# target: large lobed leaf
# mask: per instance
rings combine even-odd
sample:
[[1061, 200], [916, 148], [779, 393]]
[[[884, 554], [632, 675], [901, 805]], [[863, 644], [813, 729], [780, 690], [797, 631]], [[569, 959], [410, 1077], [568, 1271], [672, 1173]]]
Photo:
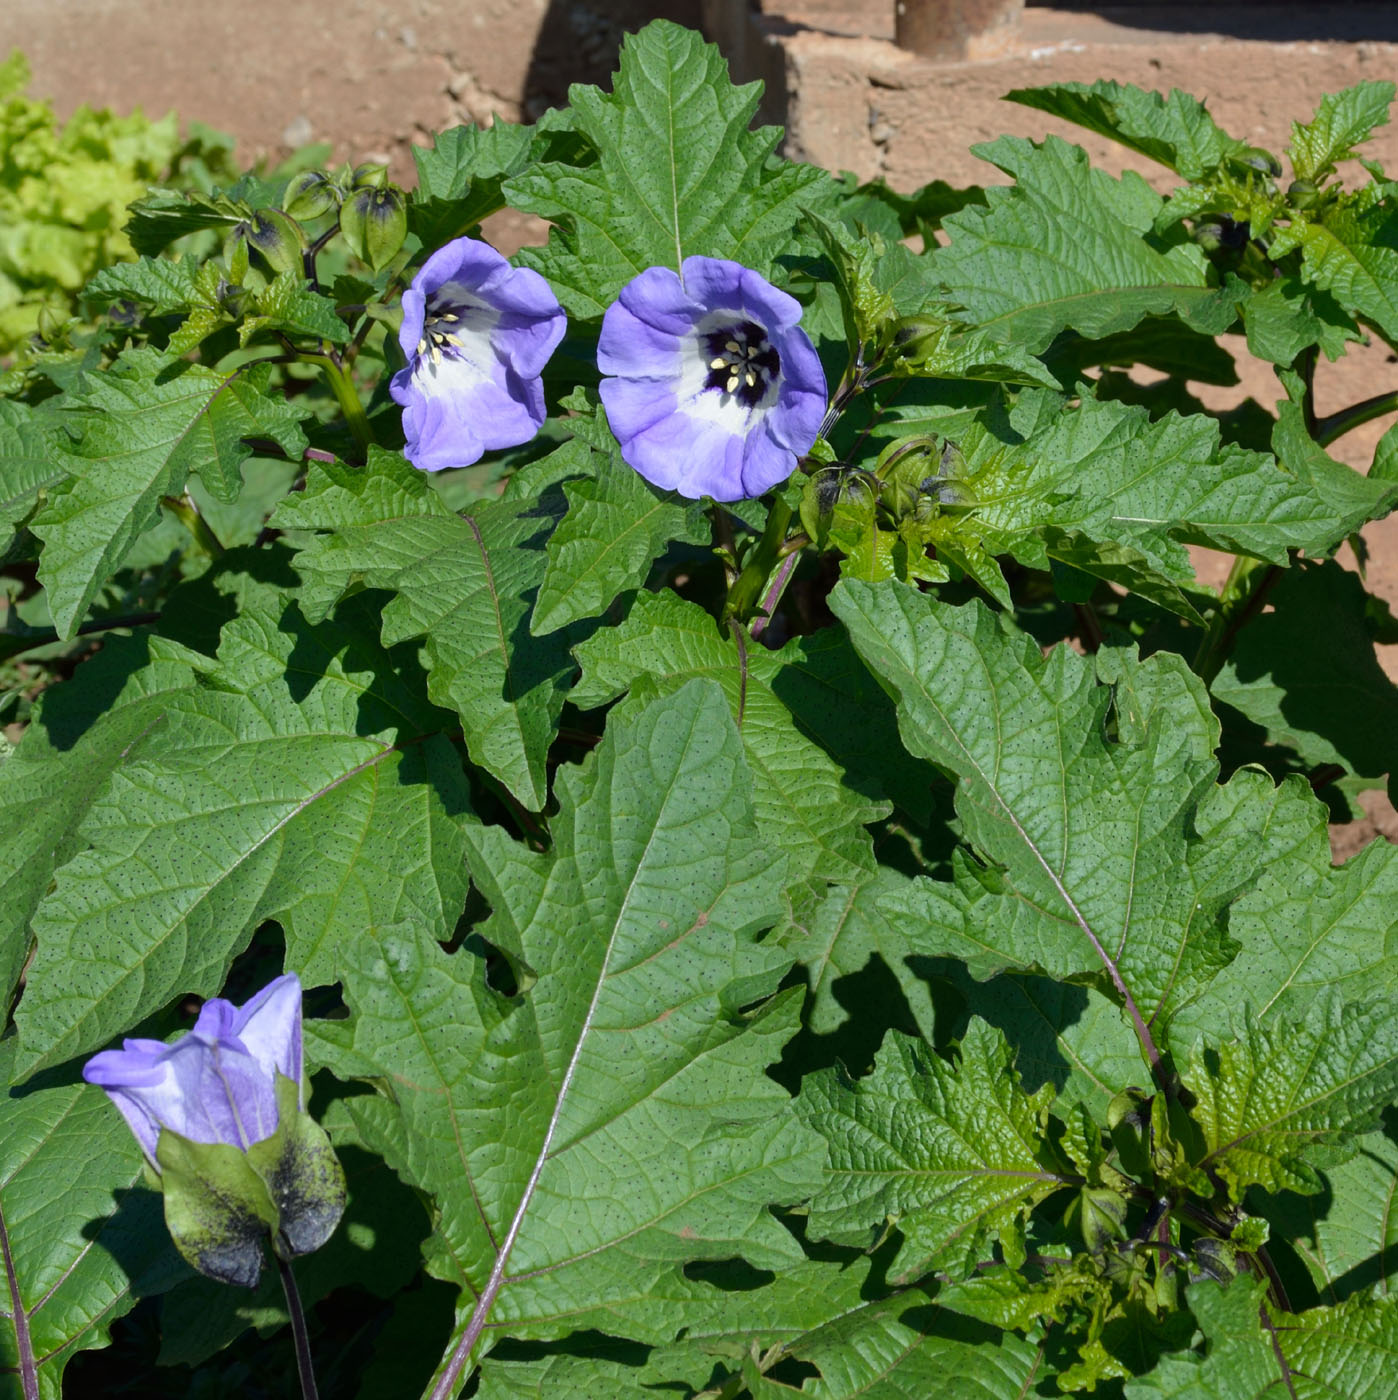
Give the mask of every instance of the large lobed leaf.
[[253, 362], [228, 371], [217, 371], [146, 348], [125, 352], [107, 371], [86, 377], [84, 391], [66, 397], [49, 443], [53, 457], [71, 475], [51, 487], [49, 499], [34, 519], [32, 529], [45, 543], [40, 570], [59, 635], [71, 636], [102, 585], [118, 567], [137, 537], [156, 519], [161, 497], [180, 494], [192, 470], [218, 500], [233, 501], [241, 486], [240, 465], [253, 451], [244, 439], [259, 436], [273, 439], [293, 458], [306, 446], [297, 407], [267, 394], [270, 366]]
[[846, 581], [830, 601], [868, 665], [895, 697], [905, 746], [955, 773], [962, 833], [988, 867], [961, 860], [955, 885], [920, 879], [882, 907], [899, 911], [926, 953], [961, 957], [978, 978], [1008, 968], [1094, 983], [1127, 1010], [1144, 1046], [1148, 1031], [1196, 996], [1235, 952], [1220, 918], [1229, 903], [1253, 884], [1262, 866], [1293, 851], [1309, 830], [1266, 780], [1247, 772], [1216, 788], [1216, 727], [1201, 684], [1178, 657], [1163, 653], [1139, 663], [1130, 651], [1101, 651], [1093, 663], [1060, 646], [1045, 659], [1032, 639], [1014, 634], [979, 603], [953, 608], [898, 585], [878, 587]]
[[781, 132], [776, 128], [748, 129], [760, 95], [757, 83], [733, 88], [718, 49], [677, 25], [658, 20], [625, 40], [612, 95], [592, 86], [573, 85], [569, 95], [575, 127], [597, 153], [589, 164], [546, 163], [508, 181], [505, 190], [515, 207], [543, 216], [556, 224], [547, 248], [523, 252], [520, 260], [546, 275], [563, 304], [576, 316], [599, 317], [627, 281], [652, 265], [678, 269], [685, 257], [697, 254], [732, 259], [765, 273], [782, 250], [801, 211], [823, 196], [830, 179], [815, 167], [768, 160]]
[[1281, 1400], [1289, 1395], [1297, 1400], [1363, 1396], [1365, 1400], [1391, 1400], [1398, 1392], [1398, 1377], [1391, 1360], [1398, 1343], [1398, 1312], [1391, 1301], [1368, 1303], [1355, 1302], [1293, 1314], [1275, 1312], [1265, 1300], [1264, 1284], [1244, 1275], [1225, 1288], [1210, 1280], [1191, 1285], [1186, 1298], [1203, 1331], [1206, 1347], [1204, 1356], [1167, 1357], [1147, 1376], [1126, 1383], [1127, 1400]]
[[569, 510], [548, 541], [548, 561], [530, 623], [531, 634], [543, 635], [602, 613], [623, 590], [643, 585], [652, 563], [672, 541], [697, 545], [706, 543], [710, 533], [699, 502], [681, 500], [675, 493], [658, 491], [622, 461], [615, 450], [593, 455], [600, 465], [595, 476], [578, 479], [565, 486]]
[[[141, 1294], [162, 1291], [190, 1275], [175, 1253], [163, 1222], [159, 1195], [138, 1189], [143, 1169], [140, 1151], [123, 1119], [100, 1091], [79, 1082], [10, 1093], [0, 1109], [0, 1393], [18, 1396], [26, 1379], [36, 1380], [42, 1400], [60, 1400], [63, 1369], [80, 1349], [106, 1346], [109, 1325], [131, 1309]], [[14, 1041], [0, 1053], [0, 1078], [12, 1082]]]
[[1270, 1191], [1317, 1192], [1322, 1185], [1312, 1163], [1343, 1160], [1356, 1150], [1358, 1136], [1378, 1126], [1378, 1112], [1398, 1095], [1398, 1018], [1391, 999], [1346, 1004], [1329, 995], [1318, 999], [1304, 1021], [1288, 1022], [1276, 1017], [1270, 1029], [1259, 1026], [1250, 1012], [1241, 1017], [1237, 1038], [1219, 1045], [1197, 1044], [1180, 1074], [1196, 1101], [1190, 1112], [1202, 1129], [1206, 1151], [1200, 1165], [1224, 1178], [1235, 1201], [1253, 1184]]
[[[341, 941], [409, 917], [442, 938], [451, 936], [466, 896], [462, 834], [470, 806], [459, 758], [441, 733], [451, 722], [413, 686], [410, 654], [386, 652], [366, 636], [364, 611], [312, 627], [291, 606], [279, 616], [253, 611], [226, 625], [218, 659], [192, 658], [184, 687], [167, 674], [137, 687], [165, 692], [132, 720], [145, 719], [93, 797], [55, 810], [77, 827], [58, 834], [72, 855], [33, 918], [39, 947], [19, 1011], [23, 1073], [92, 1050], [183, 993], [215, 994], [232, 959], [263, 919], [278, 918], [287, 934], [287, 960], [309, 985], [338, 979]], [[49, 790], [90, 782], [81, 745], [68, 760], [51, 758], [43, 782]]]
[[429, 1266], [464, 1290], [458, 1338], [479, 1355], [501, 1322], [520, 1335], [555, 1336], [594, 1322], [655, 1343], [674, 1335], [689, 1302], [655, 1286], [682, 1260], [744, 1256], [759, 1267], [783, 1267], [801, 1256], [795, 1242], [768, 1214], [767, 1203], [799, 1200], [818, 1183], [824, 1147], [795, 1118], [787, 1095], [761, 1072], [795, 1028], [796, 1003], [787, 995], [753, 1017], [741, 1009], [772, 990], [790, 959], [754, 937], [777, 913], [779, 857], [759, 843], [741, 743], [724, 698], [712, 683], [695, 682], [641, 710], [617, 716], [585, 766], [560, 770], [551, 852], [535, 856], [492, 827], [472, 836], [471, 870], [495, 910], [481, 931], [529, 974], [514, 997], [491, 990], [471, 953], [445, 953], [416, 929], [353, 944], [344, 974], [351, 1021], [323, 1031], [323, 1045], [337, 1073], [384, 1080], [392, 1094], [350, 1101], [366, 1142], [437, 1201], [438, 1223]]
[[1093, 339], [1130, 329], [1147, 315], [1178, 314], [1193, 328], [1215, 336], [1229, 328], [1244, 288], [1211, 286], [1207, 260], [1194, 245], [1181, 243], [1162, 249], [1148, 236], [1163, 202], [1140, 177], [1129, 171], [1119, 180], [1089, 166], [1087, 153], [1052, 136], [1041, 145], [1006, 136], [973, 150], [1016, 179], [1014, 186], [987, 189], [988, 208], [969, 207], [943, 221], [951, 243], [930, 253], [935, 271], [968, 320], [1034, 353], [1044, 351], [1059, 332], [1069, 328]]
[[866, 1244], [886, 1221], [900, 1230], [904, 1239], [892, 1276], [903, 1283], [935, 1268], [962, 1278], [988, 1258], [999, 1233], [1012, 1230], [1034, 1205], [1068, 1182], [1045, 1156], [1042, 1134], [1053, 1092], [1047, 1085], [1027, 1096], [1014, 1073], [1011, 1053], [1001, 1033], [975, 1018], [960, 1044], [958, 1063], [951, 1065], [911, 1039], [890, 1035], [871, 1074], [854, 1083], [834, 1069], [806, 1078], [799, 1103], [803, 1119], [830, 1142], [830, 1170], [810, 1204], [810, 1233], [816, 1237]]
[[1056, 116], [1114, 140], [1169, 167], [1188, 180], [1200, 180], [1229, 157], [1247, 149], [1245, 143], [1227, 135], [1210, 117], [1204, 104], [1191, 95], [1174, 88], [1167, 97], [1129, 84], [1100, 80], [1091, 84], [1072, 82], [1010, 91], [1006, 99]]
[[[431, 699], [458, 712], [471, 759], [504, 784], [530, 811], [541, 811], [547, 799], [545, 760], [563, 706], [565, 681], [573, 668], [564, 631], [537, 638], [528, 632], [528, 621], [550, 560], [544, 548], [556, 522], [551, 505], [532, 501], [503, 501], [473, 506], [463, 519], [448, 509], [423, 477], [398, 454], [375, 451], [363, 470], [332, 464], [313, 469], [305, 492], [283, 503], [272, 519], [281, 529], [326, 531], [303, 541], [296, 566], [303, 579], [303, 606], [318, 617], [353, 583], [393, 590], [397, 595], [383, 610], [382, 634], [385, 645], [425, 636]], [[559, 451], [586, 473], [590, 447], [576, 440]]]
[[8, 998], [14, 990], [30, 949], [30, 921], [60, 868], [86, 844], [79, 833], [83, 819], [129, 751], [161, 719], [171, 693], [192, 689], [196, 681], [186, 653], [174, 644], [144, 637], [108, 638], [101, 652], [82, 668], [76, 684], [51, 687], [44, 695], [15, 752], [0, 766], [0, 881], [6, 893], [0, 904], [0, 991]]
[[753, 784], [753, 801], [761, 836], [785, 861], [784, 885], [794, 909], [802, 910], [832, 882], [864, 883], [875, 875], [873, 849], [864, 825], [887, 813], [887, 805], [872, 801], [844, 782], [839, 765], [798, 731], [790, 711], [772, 688], [783, 672], [784, 654], [773, 655], [752, 642], [740, 647], [720, 634], [711, 615], [669, 591], [639, 595], [624, 623], [600, 631], [576, 649], [584, 674], [570, 698], [585, 709], [611, 699], [643, 677], [652, 678], [662, 694], [671, 694], [696, 677], [717, 681], [737, 722]]

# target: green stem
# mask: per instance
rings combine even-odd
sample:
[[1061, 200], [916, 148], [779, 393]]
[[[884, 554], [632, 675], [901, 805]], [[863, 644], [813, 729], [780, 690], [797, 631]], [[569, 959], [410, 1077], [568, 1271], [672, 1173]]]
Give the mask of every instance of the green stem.
[[1320, 446], [1325, 447], [1354, 429], [1368, 422], [1398, 410], [1398, 391], [1390, 391], [1359, 402], [1318, 420], [1313, 435]]
[[200, 513], [193, 499], [187, 493], [181, 497], [165, 496], [161, 501], [169, 511], [177, 517], [207, 554], [214, 559], [220, 558], [226, 551]]
[[725, 619], [733, 618], [745, 623], [753, 613], [768, 577], [780, 558], [793, 511], [783, 498], [778, 497], [771, 508], [764, 531], [746, 566], [730, 589], [724, 612]]
[[302, 351], [300, 357], [303, 361], [320, 366], [324, 371], [351, 431], [362, 451], [366, 453], [376, 442], [373, 430], [348, 371], [330, 355]]
[[1222, 590], [1218, 608], [1212, 616], [1193, 662], [1193, 670], [1209, 685], [1216, 678], [1227, 658], [1231, 643], [1242, 626], [1261, 610], [1267, 593], [1280, 576], [1280, 568], [1243, 556], [1236, 556]]
[[299, 1294], [290, 1263], [274, 1248], [273, 1250], [288, 1306], [296, 1354], [299, 1379], [303, 1400], [318, 1400], [318, 1396], [304, 1314]]

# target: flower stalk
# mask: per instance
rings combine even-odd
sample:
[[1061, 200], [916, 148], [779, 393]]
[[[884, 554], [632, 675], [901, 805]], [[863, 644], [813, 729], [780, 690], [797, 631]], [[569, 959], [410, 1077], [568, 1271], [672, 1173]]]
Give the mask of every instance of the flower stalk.
[[299, 1381], [303, 1400], [319, 1400], [304, 1312], [291, 1263], [274, 1247], [273, 1251], [287, 1303], [296, 1355]]

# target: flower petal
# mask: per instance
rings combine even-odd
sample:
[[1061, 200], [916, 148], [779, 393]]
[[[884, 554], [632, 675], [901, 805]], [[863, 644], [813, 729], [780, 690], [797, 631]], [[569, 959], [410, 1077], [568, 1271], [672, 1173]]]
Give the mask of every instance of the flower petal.
[[302, 1077], [302, 987], [295, 973], [288, 973], [272, 981], [238, 1010], [230, 1031], [271, 1079], [277, 1071], [299, 1085]]

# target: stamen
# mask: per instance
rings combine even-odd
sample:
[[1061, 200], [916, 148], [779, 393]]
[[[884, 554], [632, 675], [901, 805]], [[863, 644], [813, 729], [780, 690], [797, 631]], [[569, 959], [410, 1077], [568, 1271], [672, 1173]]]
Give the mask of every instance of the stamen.
[[742, 350], [738, 341], [734, 339], [730, 339], [725, 344], [725, 348], [731, 352], [738, 353]]
[[418, 356], [422, 356], [427, 352], [428, 346], [428, 342], [425, 336], [418, 341], [417, 352]]
[[717, 356], [710, 361], [710, 368], [716, 370], [726, 368], [729, 364], [729, 360], [724, 356]]
[[739, 375], [735, 373], [728, 378], [726, 386], [726, 392], [733, 393], [736, 389], [740, 381]]
[[750, 370], [745, 375], [745, 379], [746, 385], [750, 388], [754, 387], [756, 383], [756, 374]]
[[459, 319], [458, 315], [451, 313], [446, 313], [441, 315], [438, 319], [444, 322], [451, 323], [456, 323]]
[[440, 347], [434, 343], [431, 348], [431, 357], [434, 365], [440, 365], [442, 357]]

